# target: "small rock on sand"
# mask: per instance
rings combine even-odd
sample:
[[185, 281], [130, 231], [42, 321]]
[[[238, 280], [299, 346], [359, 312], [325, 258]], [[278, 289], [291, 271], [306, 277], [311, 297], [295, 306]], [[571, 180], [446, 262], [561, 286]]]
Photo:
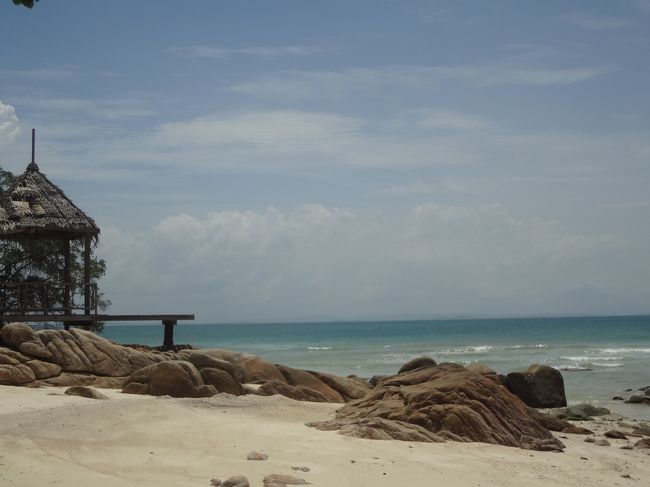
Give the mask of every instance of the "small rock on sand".
[[244, 476], [240, 475], [236, 475], [229, 478], [221, 483], [220, 487], [250, 487], [248, 479]]
[[610, 446], [610, 442], [604, 439], [598, 439], [600, 440], [595, 440], [593, 443], [598, 446]]
[[69, 395], [73, 395], [92, 399], [105, 400], [109, 399], [108, 396], [90, 387], [84, 386], [72, 386], [65, 390], [63, 394]]
[[305, 485], [310, 484], [303, 479], [295, 477], [289, 475], [279, 474], [271, 474], [264, 477], [263, 482], [264, 487], [284, 487], [287, 485]]
[[255, 451], [251, 451], [247, 456], [247, 460], [261, 461], [269, 459], [267, 454]]
[[617, 430], [611, 430], [604, 433], [604, 436], [608, 438], [615, 439], [627, 439], [627, 435], [621, 431]]
[[639, 449], [649, 449], [650, 447], [650, 438], [644, 438], [634, 443], [634, 448]]

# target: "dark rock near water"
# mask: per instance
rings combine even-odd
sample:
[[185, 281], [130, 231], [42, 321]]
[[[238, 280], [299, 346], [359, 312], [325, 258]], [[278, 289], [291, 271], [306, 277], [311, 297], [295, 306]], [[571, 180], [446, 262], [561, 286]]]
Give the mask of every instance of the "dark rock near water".
[[529, 408], [528, 411], [531, 416], [539, 423], [548, 430], [565, 433], [578, 434], [593, 434], [593, 431], [585, 428], [574, 425], [565, 420], [552, 415], [543, 413], [533, 408]]
[[620, 396], [615, 396], [611, 399], [613, 400], [620, 401], [624, 400], [624, 398]]
[[520, 398], [529, 406], [537, 408], [550, 408], [563, 407], [567, 405], [563, 378], [559, 371], [551, 367], [544, 365], [533, 364], [524, 372], [513, 372], [508, 374], [506, 380], [506, 384], [509, 390]]
[[631, 397], [626, 400], [625, 399], [625, 403], [632, 404], [641, 404], [646, 402], [646, 397], [641, 395], [632, 395]]
[[575, 405], [557, 410], [553, 413], [557, 418], [575, 421], [581, 421], [590, 420], [596, 416], [602, 416], [610, 414], [612, 412], [608, 409], [594, 406], [588, 403], [584, 403]]
[[399, 374], [409, 371], [414, 370], [421, 368], [436, 366], [437, 364], [435, 360], [430, 357], [425, 356], [421, 356], [413, 359], [404, 364], [399, 370], [398, 373]]

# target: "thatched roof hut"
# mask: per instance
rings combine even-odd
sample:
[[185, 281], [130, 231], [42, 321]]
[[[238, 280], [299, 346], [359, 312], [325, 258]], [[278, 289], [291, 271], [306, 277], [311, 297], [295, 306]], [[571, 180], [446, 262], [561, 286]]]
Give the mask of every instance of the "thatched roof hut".
[[76, 240], [86, 236], [90, 236], [96, 239], [100, 231], [93, 219], [89, 217], [68, 198], [63, 191], [48, 179], [39, 169], [38, 165], [33, 160], [27, 167], [26, 171], [0, 196], [0, 238], [30, 238], [55, 239], [59, 238]]
[[[62, 286], [64, 286], [64, 314], [70, 315], [74, 306], [73, 297], [75, 284], [71, 277], [71, 240], [82, 240], [84, 245], [84, 272], [82, 288], [84, 296], [84, 314], [89, 315], [93, 309], [96, 313], [96, 299], [92, 302], [96, 287], [91, 281], [90, 269], [91, 263], [91, 243], [97, 240], [100, 230], [93, 219], [89, 217], [68, 198], [62, 190], [53, 183], [41, 172], [35, 161], [35, 130], [32, 130], [32, 160], [25, 170], [7, 190], [0, 195], [0, 240], [38, 239], [43, 240], [59, 240], [63, 242], [64, 272]], [[23, 289], [27, 283], [4, 283], [3, 286], [18, 285], [17, 289]], [[52, 313], [47, 303], [40, 312], [46, 315]]]

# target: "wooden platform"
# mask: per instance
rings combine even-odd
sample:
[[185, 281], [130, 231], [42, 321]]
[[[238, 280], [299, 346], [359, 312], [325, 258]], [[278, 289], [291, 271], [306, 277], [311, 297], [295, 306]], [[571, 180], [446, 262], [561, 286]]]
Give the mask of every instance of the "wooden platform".
[[194, 314], [158, 314], [136, 315], [122, 315], [92, 314], [88, 315], [74, 314], [65, 315], [59, 314], [33, 314], [15, 315], [1, 314], [0, 320], [7, 322], [62, 322], [67, 330], [72, 325], [89, 326], [98, 321], [161, 321], [164, 327], [163, 347], [170, 350], [173, 346], [173, 330], [178, 321], [188, 321], [196, 319]]

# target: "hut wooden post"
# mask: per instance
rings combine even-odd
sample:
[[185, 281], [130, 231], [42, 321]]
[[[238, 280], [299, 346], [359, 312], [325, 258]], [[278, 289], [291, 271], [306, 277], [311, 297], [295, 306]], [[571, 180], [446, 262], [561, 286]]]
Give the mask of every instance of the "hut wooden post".
[[71, 248], [69, 239], [63, 239], [64, 263], [64, 293], [63, 300], [64, 314], [69, 315], [71, 314], [71, 286], [70, 288], [71, 280]]
[[90, 271], [91, 261], [91, 241], [92, 237], [88, 235], [84, 237], [84, 309], [85, 315], [90, 315], [91, 307], [91, 289], [90, 283], [91, 275]]

